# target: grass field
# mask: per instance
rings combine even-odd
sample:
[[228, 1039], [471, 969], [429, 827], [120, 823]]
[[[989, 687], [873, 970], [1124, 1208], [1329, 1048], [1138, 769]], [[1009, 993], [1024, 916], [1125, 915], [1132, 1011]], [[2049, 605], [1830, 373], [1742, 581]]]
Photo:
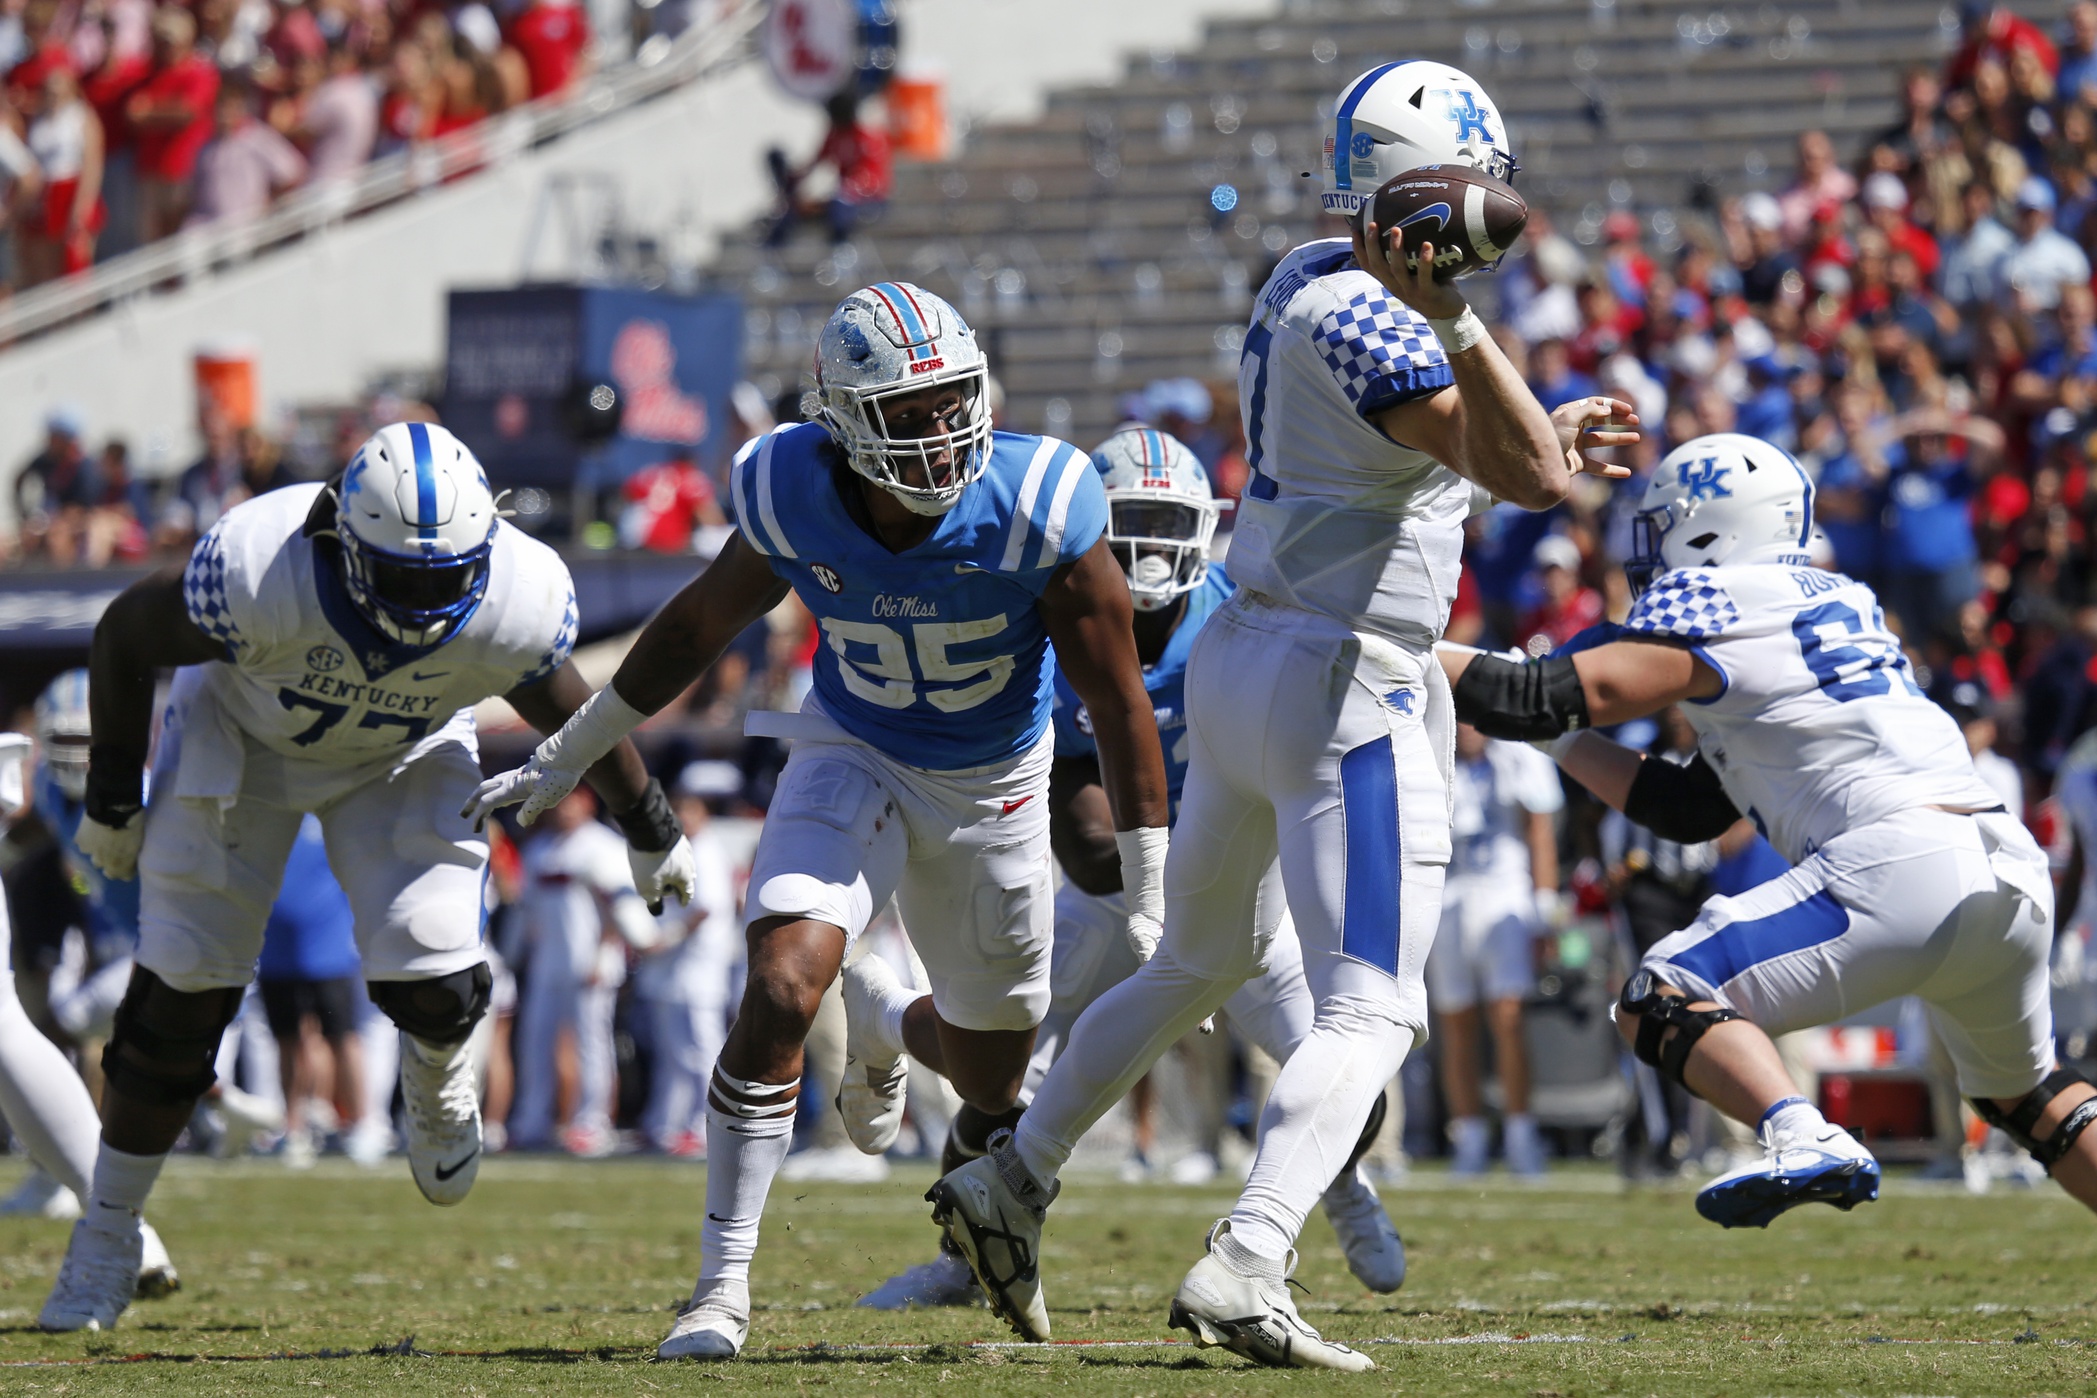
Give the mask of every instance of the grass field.
[[728, 1366], [662, 1365], [649, 1358], [695, 1274], [702, 1172], [657, 1162], [574, 1163], [528, 1159], [491, 1161], [469, 1203], [449, 1212], [422, 1204], [401, 1165], [373, 1175], [331, 1162], [302, 1176], [263, 1161], [223, 1167], [178, 1160], [156, 1194], [154, 1215], [187, 1278], [179, 1297], [135, 1306], [112, 1335], [41, 1336], [31, 1324], [64, 1246], [64, 1224], [0, 1219], [0, 1393], [15, 1395], [286, 1393], [574, 1394], [687, 1392], [1253, 1394], [1289, 1391], [1522, 1395], [2090, 1394], [2097, 1391], [2097, 1222], [2052, 1189], [1974, 1197], [1895, 1179], [1883, 1200], [1851, 1216], [1806, 1209], [1763, 1232], [1724, 1233], [1696, 1219], [1686, 1190], [1624, 1192], [1601, 1171], [1565, 1171], [1542, 1189], [1497, 1182], [1459, 1187], [1431, 1170], [1385, 1195], [1408, 1241], [1413, 1276], [1396, 1297], [1373, 1297], [1353, 1283], [1321, 1218], [1305, 1234], [1300, 1303], [1314, 1324], [1375, 1354], [1382, 1372], [1349, 1377], [1259, 1371], [1230, 1355], [1164, 1342], [1166, 1301], [1230, 1192], [1072, 1178], [1050, 1224], [1045, 1267], [1058, 1340], [1125, 1343], [1036, 1348], [977, 1345], [1011, 1338], [981, 1308], [885, 1316], [852, 1307], [856, 1297], [933, 1246], [922, 1195], [930, 1170], [900, 1171], [884, 1186], [780, 1186], [774, 1190], [754, 1287], [759, 1311], [744, 1360]]

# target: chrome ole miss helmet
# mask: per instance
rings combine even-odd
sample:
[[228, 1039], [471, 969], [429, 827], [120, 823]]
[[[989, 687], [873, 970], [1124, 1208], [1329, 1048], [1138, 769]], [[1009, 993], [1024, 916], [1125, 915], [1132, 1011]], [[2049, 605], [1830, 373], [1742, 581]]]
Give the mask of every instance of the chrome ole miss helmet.
[[[815, 359], [819, 418], [854, 470], [894, 496], [915, 513], [931, 516], [946, 514], [989, 465], [992, 429], [986, 361], [969, 326], [947, 301], [911, 283], [883, 281], [846, 296], [820, 330]], [[931, 389], [945, 390], [929, 408], [919, 396]]]
[[1429, 164], [1466, 165], [1509, 184], [1519, 167], [1511, 149], [1505, 124], [1483, 85], [1457, 68], [1428, 59], [1383, 64], [1355, 78], [1339, 95], [1324, 151], [1324, 209], [1353, 221], [1376, 190], [1393, 177]]
[[479, 606], [488, 584], [493, 537], [498, 526], [497, 506], [484, 470], [469, 449], [443, 427], [422, 423], [399, 423], [382, 428], [363, 444], [348, 465], [338, 489], [337, 526], [345, 585], [355, 609], [383, 635], [408, 646], [433, 646], [453, 637]]
[[1090, 458], [1101, 475], [1108, 507], [1107, 543], [1126, 573], [1132, 598], [1137, 611], [1157, 611], [1202, 585], [1208, 576], [1209, 552], [1221, 509], [1213, 497], [1206, 472], [1192, 450], [1168, 434], [1140, 424], [1127, 424], [1100, 444]]
[[89, 701], [89, 670], [80, 667], [60, 674], [39, 696], [34, 705], [34, 731], [42, 762], [60, 791], [71, 801], [84, 800], [92, 729]]
[[1632, 522], [1633, 553], [1624, 566], [1633, 594], [1642, 593], [1656, 577], [1676, 569], [1758, 563], [1812, 564], [1814, 488], [1804, 469], [1790, 454], [1763, 440], [1742, 434], [1724, 433], [1697, 437], [1676, 448], [1657, 465]]

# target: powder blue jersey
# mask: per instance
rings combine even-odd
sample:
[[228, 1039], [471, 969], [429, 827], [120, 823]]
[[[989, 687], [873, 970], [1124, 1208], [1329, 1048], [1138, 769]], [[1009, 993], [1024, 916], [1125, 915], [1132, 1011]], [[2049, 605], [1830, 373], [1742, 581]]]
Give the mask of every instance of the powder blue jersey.
[[1054, 692], [1054, 662], [1037, 604], [1056, 569], [1086, 553], [1104, 534], [1108, 512], [1101, 480], [1084, 453], [1054, 438], [995, 432], [989, 465], [923, 543], [897, 554], [888, 550], [849, 514], [839, 490], [857, 484], [823, 426], [799, 423], [746, 443], [731, 469], [731, 492], [742, 536], [794, 590], [818, 621], [824, 641], [814, 659], [814, 691], [824, 712], [847, 732], [896, 760], [928, 770], [955, 771], [997, 764], [1029, 750], [1047, 728]]
[[[1189, 741], [1184, 695], [1185, 666], [1198, 631], [1212, 613], [1232, 594], [1236, 587], [1220, 565], [1211, 565], [1204, 585], [1188, 594], [1185, 613], [1156, 664], [1145, 668], [1145, 686], [1152, 702], [1166, 764], [1171, 817], [1176, 819], [1188, 765]], [[1097, 753], [1088, 712], [1064, 675], [1057, 674], [1055, 684], [1055, 753], [1058, 758], [1083, 756]]]
[[65, 870], [82, 899], [87, 925], [83, 930], [99, 962], [130, 955], [137, 942], [140, 913], [140, 886], [137, 879], [118, 880], [108, 877], [80, 851], [75, 839], [85, 806], [66, 795], [46, 772], [40, 772], [35, 787], [34, 806], [58, 840]]

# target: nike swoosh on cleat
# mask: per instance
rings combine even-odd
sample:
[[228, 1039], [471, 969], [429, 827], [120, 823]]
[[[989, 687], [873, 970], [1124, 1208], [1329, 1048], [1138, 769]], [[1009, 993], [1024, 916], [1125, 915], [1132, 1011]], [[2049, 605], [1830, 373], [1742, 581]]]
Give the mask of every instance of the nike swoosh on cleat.
[[440, 1182], [448, 1182], [477, 1157], [479, 1149], [475, 1150], [451, 1166], [446, 1166], [440, 1163], [434, 1170], [435, 1179]]

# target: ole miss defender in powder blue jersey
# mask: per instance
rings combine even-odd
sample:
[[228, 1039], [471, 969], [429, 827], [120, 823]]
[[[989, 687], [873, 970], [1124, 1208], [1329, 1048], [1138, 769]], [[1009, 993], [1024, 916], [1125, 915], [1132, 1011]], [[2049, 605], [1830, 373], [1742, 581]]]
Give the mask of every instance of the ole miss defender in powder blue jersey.
[[992, 432], [985, 362], [966, 323], [944, 300], [906, 283], [883, 283], [849, 295], [823, 327], [817, 357], [820, 422], [773, 431], [738, 453], [730, 488], [740, 527], [718, 559], [648, 626], [610, 684], [522, 768], [483, 785], [480, 810], [521, 799], [526, 822], [558, 800], [609, 745], [696, 680], [742, 629], [794, 591], [822, 629], [813, 692], [797, 715], [753, 714], [750, 730], [796, 738], [750, 872], [750, 963], [743, 1005], [709, 1088], [707, 1196], [699, 1284], [659, 1355], [719, 1359], [739, 1353], [750, 1324], [748, 1279], [764, 1198], [790, 1144], [805, 1033], [855, 937], [893, 895], [932, 984], [928, 996], [904, 989], [870, 956], [845, 971], [848, 1061], [838, 1103], [855, 1146], [885, 1152], [901, 1124], [905, 1053], [948, 1076], [969, 1109], [993, 1119], [1012, 1112], [1050, 996], [1049, 720], [1058, 663], [1089, 711], [1127, 878], [1131, 938], [1153, 944], [1162, 912], [1167, 784], [1132, 630], [1129, 588], [1104, 536], [1108, 511], [1099, 479], [1083, 454], [1053, 439]]

